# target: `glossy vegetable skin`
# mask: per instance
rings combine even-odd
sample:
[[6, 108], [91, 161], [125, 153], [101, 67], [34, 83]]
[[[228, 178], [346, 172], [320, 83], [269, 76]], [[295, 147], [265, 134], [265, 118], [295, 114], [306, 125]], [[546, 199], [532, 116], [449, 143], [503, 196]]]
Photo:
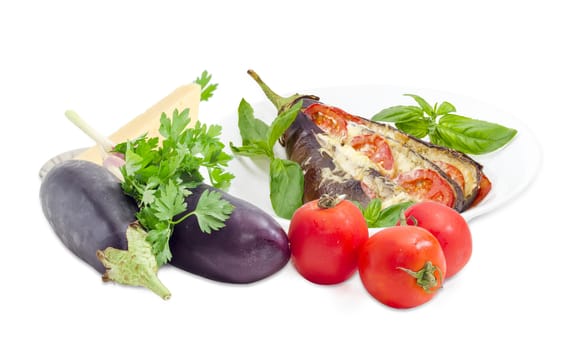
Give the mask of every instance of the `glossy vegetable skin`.
[[413, 205], [407, 209], [404, 213], [408, 225], [416, 225], [427, 230], [438, 239], [445, 255], [447, 266], [446, 278], [451, 277], [458, 273], [468, 262], [472, 254], [472, 238], [469, 226], [466, 221], [459, 213], [452, 209], [439, 203], [431, 201], [425, 201]]
[[54, 167], [43, 179], [40, 189], [40, 198], [42, 209], [51, 227], [67, 248], [84, 261], [101, 273], [105, 273], [105, 268], [96, 255], [97, 251], [110, 247], [127, 250], [126, 231], [129, 225], [136, 220], [135, 216], [137, 207], [134, 201], [123, 193], [120, 187], [119, 180], [105, 168], [91, 162], [78, 160], [69, 160]]
[[[124, 194], [117, 178], [103, 167], [87, 161], [71, 160], [60, 164], [52, 169], [43, 180], [40, 191], [41, 206], [49, 223], [62, 242], [77, 256], [100, 272], [105, 272], [105, 268], [96, 255], [97, 251], [110, 247], [127, 250], [126, 231], [129, 225], [136, 220], [135, 216], [138, 209], [133, 199]], [[266, 277], [282, 268], [289, 259], [290, 252], [287, 236], [279, 224], [266, 213], [249, 203], [222, 192], [223, 197], [236, 207], [223, 228], [208, 234], [201, 232], [196, 218], [192, 216], [176, 225], [170, 242], [173, 259], [171, 263], [185, 270], [201, 276], [224, 282], [237, 283], [248, 283]], [[187, 199], [189, 210], [193, 210], [202, 192], [206, 189], [217, 190], [205, 185], [199, 185]]]
[[202, 184], [193, 190], [192, 196], [187, 197], [188, 213], [194, 209], [201, 194], [205, 190], [217, 191], [221, 193], [222, 197], [235, 207], [224, 227], [209, 234], [201, 232], [196, 216], [191, 216], [176, 226], [170, 240], [170, 247], [173, 257], [170, 264], [197, 275], [222, 282], [237, 283], [250, 283], [264, 278], [273, 274], [285, 266], [290, 257], [290, 251], [288, 238], [285, 232], [275, 219], [257, 207], [248, 202], [206, 185]]
[[359, 258], [358, 267], [361, 280], [367, 291], [376, 299], [386, 305], [396, 308], [409, 308], [421, 305], [432, 299], [443, 284], [443, 279], [447, 269], [446, 261], [438, 240], [428, 230], [415, 226], [395, 226], [376, 232], [364, 245]]
[[322, 284], [335, 284], [343, 282], [352, 276], [357, 271], [357, 262], [359, 253], [369, 234], [367, 224], [359, 208], [349, 201], [328, 197], [306, 203], [295, 212], [291, 220], [288, 233], [290, 241], [293, 265], [302, 276], [313, 283]]

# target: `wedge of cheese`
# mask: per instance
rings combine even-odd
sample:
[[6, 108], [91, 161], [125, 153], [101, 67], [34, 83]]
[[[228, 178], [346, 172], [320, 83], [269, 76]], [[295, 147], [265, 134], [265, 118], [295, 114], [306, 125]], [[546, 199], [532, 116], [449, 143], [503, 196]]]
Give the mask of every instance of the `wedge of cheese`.
[[[191, 119], [189, 127], [194, 126], [197, 120], [201, 89], [199, 85], [195, 83], [191, 83], [179, 87], [167, 96], [158, 102], [143, 113], [130, 121], [108, 137], [109, 140], [115, 144], [132, 139], [147, 133], [151, 137], [155, 137], [160, 136], [158, 131], [160, 124], [160, 117], [162, 113], [166, 113], [170, 118], [176, 108], [181, 111], [187, 108], [190, 110], [189, 115]], [[103, 158], [103, 152], [97, 144], [80, 154], [76, 158], [93, 162], [101, 165]]]

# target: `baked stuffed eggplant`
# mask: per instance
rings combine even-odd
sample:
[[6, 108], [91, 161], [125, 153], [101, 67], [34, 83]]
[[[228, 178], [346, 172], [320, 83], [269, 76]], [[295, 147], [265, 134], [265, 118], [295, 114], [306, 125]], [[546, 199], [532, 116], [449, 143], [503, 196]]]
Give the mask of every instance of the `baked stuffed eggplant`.
[[435, 200], [461, 212], [478, 203], [490, 191], [490, 183], [482, 171], [481, 165], [463, 153], [430, 143], [399, 131], [391, 126], [350, 114], [336, 107], [323, 104], [317, 96], [296, 94], [285, 99], [273, 92], [252, 70], [248, 71], [280, 113], [301, 100], [303, 106], [292, 125], [288, 128], [280, 140], [289, 158], [301, 165], [305, 175], [304, 202], [318, 198], [324, 194], [344, 194], [349, 199], [366, 205], [372, 198], [380, 198], [383, 207], [408, 201]]

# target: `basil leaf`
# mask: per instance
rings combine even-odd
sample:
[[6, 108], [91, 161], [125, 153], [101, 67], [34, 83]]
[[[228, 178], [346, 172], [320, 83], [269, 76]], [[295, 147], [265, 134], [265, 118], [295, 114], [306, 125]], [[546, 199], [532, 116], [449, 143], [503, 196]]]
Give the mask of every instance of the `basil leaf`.
[[381, 200], [377, 198], [374, 198], [369, 202], [365, 208], [361, 210], [364, 217], [368, 225], [368, 227], [374, 227], [370, 225], [376, 222], [380, 216], [382, 204]]
[[298, 102], [289, 109], [277, 116], [270, 126], [267, 131], [268, 136], [267, 145], [272, 153], [274, 145], [280, 136], [288, 129], [288, 127], [292, 124], [296, 117], [299, 111], [302, 106], [302, 102]]
[[418, 138], [422, 138], [429, 134], [429, 128], [432, 121], [425, 118], [424, 119], [412, 121], [395, 123], [395, 126], [400, 130], [408, 134]]
[[412, 202], [406, 202], [393, 205], [382, 210], [382, 200], [375, 198], [369, 202], [364, 209], [359, 203], [353, 201], [360, 209], [366, 221], [369, 228], [378, 228], [394, 226], [399, 220], [402, 212], [414, 203]]
[[423, 111], [420, 107], [414, 106], [403, 106], [399, 105], [397, 106], [393, 106], [382, 110], [373, 116], [371, 119], [375, 121], [381, 121], [397, 123], [398, 122], [407, 122], [420, 119], [423, 119]]
[[402, 213], [404, 211], [414, 203], [412, 202], [405, 202], [403, 203], [396, 204], [382, 210], [379, 215], [376, 221], [369, 226], [369, 227], [373, 228], [377, 228], [395, 226], [399, 220]]
[[422, 108], [425, 113], [433, 117], [437, 116], [436, 115], [433, 108], [432, 107], [426, 100], [421, 97], [417, 95], [411, 94], [404, 94], [404, 96], [408, 96], [413, 98], [419, 105]]
[[302, 200], [304, 189], [304, 178], [302, 169], [297, 163], [288, 160], [275, 158], [270, 162], [270, 198], [272, 206], [276, 214], [281, 217], [287, 219], [291, 219], [294, 211], [302, 205]]
[[453, 114], [447, 114], [440, 118], [439, 122], [437, 123], [434, 137], [437, 144], [455, 149], [464, 153], [475, 154], [475, 155], [488, 153], [496, 150], [508, 143], [517, 133], [517, 130], [494, 123], [473, 119], [466, 117]]
[[243, 145], [247, 145], [259, 140], [265, 140], [268, 130], [268, 125], [261, 120], [254, 117], [254, 111], [250, 104], [242, 98], [238, 108], [238, 125]]
[[456, 111], [456, 108], [450, 103], [446, 101], [445, 101], [441, 103], [437, 110], [436, 114], [439, 115], [444, 115], [450, 113], [452, 113]]
[[243, 145], [239, 147], [234, 146], [232, 142], [230, 142], [230, 148], [234, 154], [252, 157], [259, 156], [270, 156], [269, 153], [267, 143], [264, 141], [256, 141], [253, 143], [248, 143], [247, 145]]

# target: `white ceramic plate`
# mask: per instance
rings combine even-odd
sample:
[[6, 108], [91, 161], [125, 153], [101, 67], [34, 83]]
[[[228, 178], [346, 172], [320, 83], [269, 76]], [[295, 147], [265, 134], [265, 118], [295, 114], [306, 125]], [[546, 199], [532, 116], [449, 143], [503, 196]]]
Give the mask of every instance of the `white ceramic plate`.
[[[472, 157], [484, 166], [484, 171], [493, 184], [492, 190], [485, 200], [477, 206], [464, 212], [463, 216], [468, 220], [492, 211], [502, 206], [526, 189], [537, 173], [541, 157], [541, 151], [535, 137], [524, 123], [497, 108], [466, 97], [432, 90], [408, 89], [389, 86], [353, 86], [316, 89], [302, 92], [319, 96], [322, 102], [339, 107], [350, 113], [369, 118], [382, 109], [394, 105], [416, 105], [411, 97], [403, 96], [406, 92], [422, 96], [431, 104], [447, 101], [455, 105], [459, 114], [475, 118], [498, 123], [518, 130], [517, 136], [504, 148], [487, 155]], [[268, 161], [264, 158], [252, 159], [245, 157], [236, 156], [230, 165], [230, 170], [236, 176], [229, 191], [232, 194], [253, 203], [274, 216], [285, 228], [290, 221], [276, 217], [271, 206], [269, 195]], [[242, 145], [237, 123], [237, 116], [235, 112], [222, 119], [220, 123], [224, 128], [222, 136], [227, 145], [231, 141], [237, 146]], [[268, 102], [261, 102], [253, 105], [256, 117], [264, 120], [269, 124], [276, 114], [275, 108]], [[283, 149], [277, 144], [277, 154], [284, 159], [285, 154]], [[202, 122], [211, 122], [203, 118]]]

